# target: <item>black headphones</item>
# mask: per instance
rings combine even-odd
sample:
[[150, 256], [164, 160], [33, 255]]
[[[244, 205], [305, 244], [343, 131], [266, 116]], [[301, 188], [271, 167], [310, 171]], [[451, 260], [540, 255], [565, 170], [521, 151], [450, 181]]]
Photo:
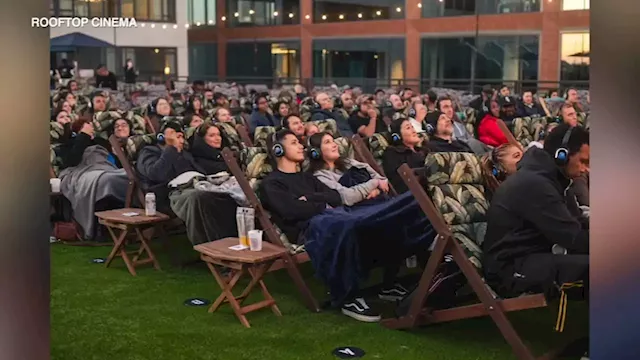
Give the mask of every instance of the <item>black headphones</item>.
[[426, 131], [427, 135], [432, 136], [435, 132], [435, 128], [431, 123], [427, 123], [426, 126]]
[[407, 115], [408, 117], [413, 118], [415, 119], [417, 112], [415, 108], [415, 104], [413, 104], [408, 110]]
[[272, 133], [272, 140], [273, 144], [271, 150], [274, 157], [279, 158], [285, 155], [285, 150], [283, 146], [277, 139], [277, 132]]
[[568, 145], [573, 128], [569, 128], [563, 137], [561, 146], [556, 151], [554, 157], [555, 161], [558, 166], [562, 166], [566, 165], [569, 159], [569, 152]]
[[311, 98], [311, 106], [313, 110], [319, 110], [321, 108], [320, 104], [316, 101], [316, 97], [315, 96]]
[[321, 150], [322, 149], [314, 147], [311, 145], [310, 138], [312, 137], [308, 137], [307, 142], [307, 153], [310, 159], [316, 160], [320, 159], [322, 155]]
[[495, 150], [491, 152], [491, 158], [493, 165], [491, 170], [493, 175], [498, 181], [503, 182], [506, 177], [506, 173], [503, 169], [502, 166], [498, 160]]

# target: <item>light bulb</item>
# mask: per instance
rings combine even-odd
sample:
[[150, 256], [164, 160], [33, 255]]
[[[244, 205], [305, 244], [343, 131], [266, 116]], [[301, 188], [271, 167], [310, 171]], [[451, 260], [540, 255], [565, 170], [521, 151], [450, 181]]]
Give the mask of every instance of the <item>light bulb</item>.
[[397, 7], [396, 10], [397, 12], [401, 12], [403, 10], [399, 7]]
[[151, 28], [155, 28], [155, 24], [151, 24]]
[[176, 25], [175, 23], [173, 26], [173, 29], [177, 29], [178, 27], [177, 23]]
[[294, 16], [294, 14], [293, 13], [289, 13], [289, 18], [293, 18]]
[[165, 25], [162, 26], [163, 29], [166, 29], [167, 27], [166, 23]]
[[208, 22], [210, 25], [214, 23], [214, 21], [213, 20], [209, 20]]
[[308, 19], [306, 20], [310, 19], [310, 15], [306, 14], [308, 15], [305, 15], [305, 19]]
[[234, 17], [239, 17], [239, 13], [237, 12], [235, 12], [234, 15]]
[[379, 16], [380, 16], [382, 12], [379, 10], [377, 12], [376, 10], [376, 15]]
[[226, 21], [226, 16], [222, 16], [221, 19], [222, 21]]
[[362, 13], [358, 13], [357, 17], [358, 15], [358, 18], [362, 18], [363, 17]]
[[279, 13], [276, 11], [274, 12], [273, 13], [274, 18], [276, 15], [277, 17]]
[[344, 19], [344, 15], [342, 14], [340, 14], [339, 17], [340, 20]]
[[185, 28], [189, 28], [189, 24], [185, 24]]
[[249, 9], [249, 14], [252, 15], [256, 12], [255, 11], [251, 9], [250, 11]]
[[326, 15], [322, 15], [322, 20], [326, 20], [327, 18], [327, 16]]

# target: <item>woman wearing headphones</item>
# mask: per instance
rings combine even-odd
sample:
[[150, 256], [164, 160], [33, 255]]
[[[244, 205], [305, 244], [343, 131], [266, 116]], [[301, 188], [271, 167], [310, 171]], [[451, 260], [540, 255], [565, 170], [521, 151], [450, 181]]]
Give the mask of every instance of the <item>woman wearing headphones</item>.
[[489, 154], [485, 155], [482, 159], [483, 174], [488, 191], [487, 194], [490, 197], [504, 180], [509, 176], [513, 174], [517, 171], [517, 163], [522, 159], [523, 153], [522, 149], [518, 146], [510, 143], [506, 143], [494, 148]]
[[389, 192], [389, 184], [387, 179], [376, 172], [370, 165], [351, 159], [346, 159], [340, 156], [339, 147], [332, 135], [326, 132], [319, 132], [309, 137], [307, 150], [310, 161], [310, 166], [309, 170], [313, 175], [330, 188], [338, 191], [345, 206], [353, 206], [367, 199], [374, 199]]
[[408, 188], [397, 172], [398, 168], [403, 164], [407, 164], [412, 168], [422, 168], [428, 151], [421, 147], [423, 141], [418, 135], [414, 127], [408, 118], [401, 118], [392, 122], [389, 127], [391, 144], [385, 150], [382, 157], [382, 163], [384, 172], [393, 187], [398, 194], [408, 191]]

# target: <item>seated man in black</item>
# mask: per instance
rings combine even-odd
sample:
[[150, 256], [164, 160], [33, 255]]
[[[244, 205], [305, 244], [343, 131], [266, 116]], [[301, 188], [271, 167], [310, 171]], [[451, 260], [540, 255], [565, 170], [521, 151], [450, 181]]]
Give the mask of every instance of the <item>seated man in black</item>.
[[352, 131], [364, 137], [369, 137], [376, 133], [381, 133], [387, 131], [387, 127], [382, 118], [378, 114], [375, 107], [375, 103], [372, 96], [360, 96], [356, 101], [357, 107], [357, 111], [353, 111], [348, 121]]
[[428, 150], [421, 147], [423, 141], [418, 135], [414, 127], [408, 118], [401, 118], [392, 122], [389, 127], [391, 140], [391, 143], [383, 153], [382, 162], [384, 173], [396, 192], [400, 194], [409, 190], [397, 171], [400, 166], [406, 163], [411, 168], [423, 168]]
[[312, 110], [311, 121], [316, 121], [332, 119], [335, 120], [339, 134], [344, 137], [352, 137], [354, 133], [353, 132], [347, 118], [343, 114], [340, 110], [336, 108], [333, 99], [326, 93], [321, 92], [316, 95], [314, 99], [317, 107]]
[[429, 135], [429, 140], [427, 144], [428, 149], [433, 152], [468, 152], [473, 153], [470, 147], [464, 142], [454, 139], [454, 128], [453, 121], [443, 113], [437, 111], [428, 114], [426, 118], [427, 126], [427, 132]]
[[183, 130], [179, 123], [173, 122], [167, 122], [163, 126], [158, 137], [158, 145], [148, 145], [141, 149], [136, 165], [143, 191], [155, 193], [158, 211], [168, 213], [169, 208], [185, 223], [188, 237], [193, 244], [198, 244], [237, 235], [235, 215], [237, 205], [230, 195], [179, 187], [169, 188], [169, 183], [180, 175], [189, 172], [195, 172], [207, 175], [206, 170], [199, 166], [192, 155], [184, 149], [185, 140]]
[[524, 292], [557, 292], [562, 284], [582, 281], [588, 292], [589, 254], [589, 232], [587, 222], [579, 218], [581, 214], [575, 202], [575, 197], [567, 194], [573, 180], [585, 174], [589, 168], [589, 133], [580, 127], [572, 128], [567, 124], [561, 124], [545, 138], [544, 149], [532, 148], [526, 151], [518, 166], [518, 171], [510, 176], [502, 183], [493, 196], [488, 213], [488, 227], [483, 246], [484, 255], [483, 266], [486, 280], [493, 289], [503, 296], [516, 296]]

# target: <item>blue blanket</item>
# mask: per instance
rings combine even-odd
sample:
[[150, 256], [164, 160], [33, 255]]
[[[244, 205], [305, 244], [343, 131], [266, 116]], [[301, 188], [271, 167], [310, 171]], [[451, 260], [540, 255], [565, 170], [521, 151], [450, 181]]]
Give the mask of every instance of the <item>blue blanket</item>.
[[408, 192], [392, 199], [351, 207], [343, 207], [327, 210], [311, 219], [308, 227], [304, 234], [305, 247], [312, 261], [316, 274], [329, 287], [334, 305], [338, 306], [351, 294], [357, 290], [360, 282], [367, 278], [369, 270], [377, 263], [400, 263], [403, 259], [419, 250], [427, 249], [434, 240], [436, 233], [411, 193]]

